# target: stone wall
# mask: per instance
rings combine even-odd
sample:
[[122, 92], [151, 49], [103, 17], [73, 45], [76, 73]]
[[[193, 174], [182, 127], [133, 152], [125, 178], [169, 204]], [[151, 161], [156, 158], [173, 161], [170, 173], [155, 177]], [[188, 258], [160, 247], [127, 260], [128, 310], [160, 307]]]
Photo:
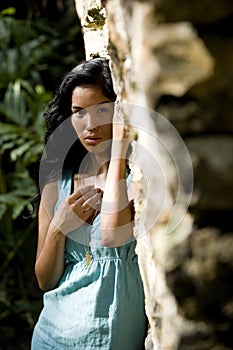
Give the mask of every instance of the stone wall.
[[[115, 88], [129, 128], [134, 139], [131, 163], [133, 179], [137, 192], [135, 204], [136, 214], [137, 253], [145, 292], [146, 310], [150, 326], [145, 344], [146, 349], [181, 350], [204, 349], [226, 350], [233, 348], [232, 332], [233, 324], [233, 236], [232, 231], [233, 191], [232, 177], [233, 169], [233, 84], [233, 32], [232, 28], [233, 2], [229, 0], [198, 0], [194, 2], [167, 0], [123, 1], [118, 0], [76, 0], [76, 8], [82, 24], [87, 57], [106, 56], [110, 58]], [[168, 152], [164, 152], [164, 143], [168, 140], [169, 149], [181, 175], [186, 171], [184, 164], [187, 157], [184, 146], [176, 150], [172, 141], [179, 139], [170, 125], [175, 127], [188, 148], [194, 173], [194, 186], [190, 203], [189, 198], [192, 179], [190, 172], [184, 179], [182, 190], [184, 195], [179, 203], [179, 210], [172, 214], [176, 221], [182, 216], [183, 220], [168, 235], [167, 226], [171, 220], [171, 213], [177, 203], [177, 175], [169, 159]], [[162, 196], [166, 204], [159, 208]], [[145, 157], [140, 158], [140, 151], [145, 152]], [[166, 185], [161, 180], [161, 168]], [[151, 167], [151, 161], [159, 166]]]

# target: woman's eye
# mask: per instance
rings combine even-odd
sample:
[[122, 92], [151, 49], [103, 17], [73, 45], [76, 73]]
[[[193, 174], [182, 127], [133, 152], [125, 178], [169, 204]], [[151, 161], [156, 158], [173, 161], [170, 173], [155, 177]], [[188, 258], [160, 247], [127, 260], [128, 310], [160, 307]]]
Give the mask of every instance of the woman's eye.
[[79, 118], [84, 116], [86, 112], [86, 110], [84, 109], [80, 109], [82, 110], [77, 110], [72, 113], [77, 117], [79, 117]]
[[105, 107], [101, 107], [97, 109], [97, 113], [100, 114], [102, 114], [108, 112], [108, 109]]

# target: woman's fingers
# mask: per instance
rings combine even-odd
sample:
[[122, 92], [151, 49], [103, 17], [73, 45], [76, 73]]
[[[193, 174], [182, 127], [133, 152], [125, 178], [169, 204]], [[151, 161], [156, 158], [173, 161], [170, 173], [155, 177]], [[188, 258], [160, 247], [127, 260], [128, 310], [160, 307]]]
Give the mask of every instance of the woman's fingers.
[[82, 204], [82, 208], [86, 211], [90, 209], [99, 210], [101, 205], [102, 197], [101, 193], [99, 191], [92, 196], [86, 199]]
[[92, 209], [95, 211], [95, 210], [99, 210], [101, 205], [101, 199], [103, 194], [102, 190], [98, 188], [94, 188], [94, 186], [87, 186], [84, 188], [76, 191], [66, 199], [67, 202], [72, 208], [76, 213], [78, 215], [84, 212], [89, 211]]
[[81, 225], [89, 219], [96, 211], [100, 209], [102, 197], [102, 191], [98, 188], [94, 188], [94, 186], [87, 186], [81, 190], [77, 190], [64, 200], [59, 206], [58, 210], [57, 210], [53, 219], [53, 224], [60, 229], [59, 230], [65, 234], [75, 229]]
[[92, 194], [98, 191], [98, 189], [94, 188], [94, 185], [89, 185], [81, 189], [79, 189], [75, 191], [68, 197], [67, 198], [67, 203], [69, 204], [73, 204], [75, 201], [80, 200], [85, 201], [85, 198], [89, 198]]

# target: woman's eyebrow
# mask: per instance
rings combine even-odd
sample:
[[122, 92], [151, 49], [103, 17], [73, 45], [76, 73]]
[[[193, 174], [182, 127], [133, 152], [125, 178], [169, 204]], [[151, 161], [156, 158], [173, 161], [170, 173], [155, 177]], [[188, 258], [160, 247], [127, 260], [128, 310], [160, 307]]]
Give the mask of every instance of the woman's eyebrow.
[[110, 101], [103, 101], [97, 104], [97, 105], [109, 103], [113, 103]]
[[73, 105], [72, 104], [71, 108], [77, 110], [87, 109], [91, 107], [97, 106], [108, 103], [113, 103], [110, 101], [102, 101], [98, 103], [99, 104], [88, 106], [90, 107], [84, 107]]
[[84, 109], [82, 108], [84, 107], [80, 107], [78, 106], [73, 105], [72, 104], [71, 109], [80, 110]]

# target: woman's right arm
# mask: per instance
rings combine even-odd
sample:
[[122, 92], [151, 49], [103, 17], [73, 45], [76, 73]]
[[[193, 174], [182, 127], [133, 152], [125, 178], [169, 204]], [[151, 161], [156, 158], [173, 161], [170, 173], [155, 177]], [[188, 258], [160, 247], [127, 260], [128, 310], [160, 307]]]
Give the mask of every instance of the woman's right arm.
[[40, 288], [45, 291], [55, 288], [59, 281], [64, 271], [65, 263], [65, 248], [66, 234], [71, 231], [77, 228], [87, 220], [91, 216], [94, 214], [97, 208], [95, 203], [100, 203], [101, 197], [101, 190], [92, 186], [87, 186], [82, 189], [76, 190], [60, 204], [54, 215], [54, 209], [58, 198], [57, 187], [57, 183], [48, 183], [43, 190], [39, 210], [39, 221], [38, 240], [35, 270], [36, 277]]
[[45, 291], [52, 289], [56, 286], [64, 270], [64, 258], [65, 236], [52, 222], [54, 208], [58, 198], [57, 191], [57, 183], [48, 183], [43, 190], [39, 210], [39, 215], [38, 222], [39, 226], [38, 231], [38, 240], [36, 261], [35, 268], [35, 272], [38, 282], [40, 288]]

